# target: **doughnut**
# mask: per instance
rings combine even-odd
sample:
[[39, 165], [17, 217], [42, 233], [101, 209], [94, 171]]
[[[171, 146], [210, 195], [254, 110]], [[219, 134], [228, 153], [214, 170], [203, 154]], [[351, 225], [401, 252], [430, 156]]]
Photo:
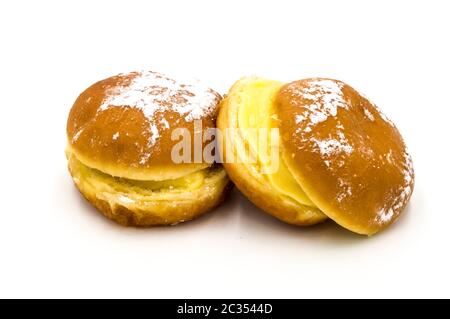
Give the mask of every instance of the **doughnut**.
[[[235, 83], [221, 103], [217, 126], [222, 131], [233, 131], [220, 139], [220, 148], [224, 158], [224, 166], [230, 178], [241, 192], [265, 212], [287, 223], [300, 226], [316, 224], [330, 219], [350, 231], [364, 235], [373, 235], [393, 223], [408, 204], [414, 188], [414, 172], [411, 157], [399, 132], [393, 123], [382, 113], [378, 107], [350, 86], [341, 81], [324, 78], [311, 78], [287, 83], [255, 77], [245, 77]], [[274, 154], [268, 156], [268, 150]], [[260, 147], [265, 144], [271, 147]]]
[[[173, 133], [178, 129], [183, 129], [194, 136], [214, 127], [220, 101], [222, 97], [216, 92], [197, 81], [177, 81], [163, 74], [151, 71], [143, 71], [116, 75], [93, 84], [78, 96], [69, 113], [67, 124], [67, 144], [66, 153], [69, 171], [76, 186], [83, 196], [105, 216], [123, 225], [137, 226], [170, 225], [190, 220], [213, 209], [222, 202], [232, 186], [221, 164], [201, 158], [194, 158], [195, 152], [189, 155], [187, 161], [174, 161], [172, 152], [179, 140], [173, 138]], [[205, 147], [207, 141], [200, 138], [200, 148]], [[194, 147], [194, 138], [187, 144]]]

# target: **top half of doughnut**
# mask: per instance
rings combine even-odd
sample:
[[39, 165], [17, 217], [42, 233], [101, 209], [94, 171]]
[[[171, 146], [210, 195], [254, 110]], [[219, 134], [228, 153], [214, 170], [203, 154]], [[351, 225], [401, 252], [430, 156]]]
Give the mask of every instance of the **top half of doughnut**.
[[118, 75], [97, 82], [82, 92], [76, 100], [69, 114], [67, 125], [68, 148], [83, 164], [114, 176], [142, 180], [160, 180], [178, 178], [189, 173], [208, 166], [207, 162], [195, 163], [175, 164], [171, 157], [172, 147], [180, 141], [172, 138], [171, 133], [177, 128], [186, 128], [194, 135], [194, 123], [203, 130], [215, 126], [215, 120], [221, 96], [213, 90], [197, 81], [181, 82], [154, 71], [144, 71]]
[[284, 151], [283, 155], [290, 169], [313, 202], [327, 215], [345, 227], [361, 234], [373, 234], [392, 223], [405, 207], [411, 195], [414, 184], [414, 173], [411, 158], [402, 137], [394, 124], [380, 111], [378, 107], [350, 86], [340, 81], [321, 78], [312, 78], [285, 84], [278, 93], [274, 103]]

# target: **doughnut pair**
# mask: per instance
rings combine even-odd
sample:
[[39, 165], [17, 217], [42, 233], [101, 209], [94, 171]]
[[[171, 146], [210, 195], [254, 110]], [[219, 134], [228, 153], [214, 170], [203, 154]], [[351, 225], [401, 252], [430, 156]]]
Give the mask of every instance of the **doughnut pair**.
[[[225, 198], [234, 183], [243, 194], [264, 211], [285, 222], [296, 225], [312, 225], [331, 219], [345, 228], [360, 234], [371, 235], [390, 225], [404, 209], [410, 199], [414, 185], [414, 174], [411, 158], [398, 130], [374, 104], [345, 83], [331, 79], [315, 78], [286, 83], [254, 77], [243, 78], [236, 82], [223, 99], [217, 92], [196, 81], [181, 82], [156, 72], [146, 71], [118, 75], [95, 83], [78, 97], [70, 112], [67, 125], [68, 143], [66, 153], [70, 172], [77, 187], [87, 200], [106, 216], [123, 225], [147, 226], [175, 224], [192, 219], [218, 206]], [[184, 148], [180, 148], [180, 134], [185, 132]], [[207, 148], [211, 153], [211, 157], [204, 156]], [[195, 151], [200, 147], [200, 157]]]

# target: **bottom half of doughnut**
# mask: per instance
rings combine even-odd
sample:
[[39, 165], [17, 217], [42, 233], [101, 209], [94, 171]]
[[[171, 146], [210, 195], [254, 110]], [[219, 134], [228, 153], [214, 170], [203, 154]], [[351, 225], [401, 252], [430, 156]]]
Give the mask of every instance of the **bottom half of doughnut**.
[[197, 171], [179, 179], [159, 181], [140, 181], [114, 177], [87, 166], [80, 162], [74, 153], [67, 151], [68, 167], [76, 186], [83, 196], [104, 215], [120, 224], [130, 226], [143, 226], [172, 225], [191, 220], [211, 210], [221, 204], [232, 187], [224, 169], [221, 165], [216, 165]]

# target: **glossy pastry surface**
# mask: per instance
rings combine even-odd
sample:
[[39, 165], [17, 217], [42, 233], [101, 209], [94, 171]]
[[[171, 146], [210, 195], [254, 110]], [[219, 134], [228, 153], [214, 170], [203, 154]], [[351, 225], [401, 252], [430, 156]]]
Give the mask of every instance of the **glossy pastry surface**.
[[[159, 73], [150, 71], [144, 71], [117, 75], [96, 83], [80, 94], [70, 112], [67, 124], [68, 145], [66, 152], [69, 162], [69, 169], [76, 185], [86, 198], [106, 216], [122, 224], [143, 226], [173, 224], [191, 219], [217, 206], [224, 198], [225, 194], [230, 187], [229, 181], [221, 165], [194, 158], [194, 151], [189, 161], [181, 163], [174, 161], [172, 151], [178, 140], [171, 135], [178, 129], [185, 130], [193, 136], [215, 126], [217, 110], [221, 97], [218, 93], [196, 81], [188, 82], [180, 82]], [[200, 140], [201, 148], [207, 142]], [[195, 142], [191, 139], [191, 148]]]
[[[224, 165], [228, 174], [238, 188], [256, 205], [270, 214], [285, 222], [297, 225], [311, 225], [324, 221], [327, 217], [317, 209], [305, 194], [288, 169], [278, 148], [264, 152], [258, 152], [259, 140], [267, 138], [267, 145], [276, 145], [275, 141], [270, 141], [271, 137], [270, 130], [275, 125], [274, 120], [274, 101], [276, 94], [282, 86], [281, 82], [252, 77], [242, 79], [235, 83], [221, 104], [221, 109], [217, 124], [219, 129], [225, 133], [229, 128], [236, 129], [229, 134], [223, 133], [224, 137], [222, 147], [224, 155]], [[275, 170], [270, 170], [273, 165], [277, 166]], [[270, 159], [274, 159], [278, 163], [272, 163]], [[229, 159], [231, 153], [235, 158]], [[249, 153], [252, 157], [249, 161]]]
[[[400, 134], [392, 122], [370, 101], [345, 83], [336, 80], [319, 78], [306, 79], [286, 84], [254, 77], [240, 79], [232, 88], [222, 104], [218, 125], [222, 130], [232, 127], [245, 129], [234, 135], [234, 140], [225, 137], [222, 146], [224, 150], [231, 143], [236, 155], [246, 157], [246, 145], [257, 154], [257, 165], [231, 163], [224, 164], [232, 180], [256, 205], [277, 218], [292, 224], [305, 225], [317, 223], [329, 217], [344, 227], [357, 233], [371, 235], [385, 228], [395, 220], [408, 203], [414, 187], [414, 174], [411, 158]], [[276, 141], [268, 137], [268, 144], [278, 144], [279, 163], [277, 171], [266, 174], [260, 172], [265, 165], [254, 133], [244, 130], [249, 127], [268, 128], [278, 128], [279, 135]], [[274, 201], [278, 205], [269, 205]]]

